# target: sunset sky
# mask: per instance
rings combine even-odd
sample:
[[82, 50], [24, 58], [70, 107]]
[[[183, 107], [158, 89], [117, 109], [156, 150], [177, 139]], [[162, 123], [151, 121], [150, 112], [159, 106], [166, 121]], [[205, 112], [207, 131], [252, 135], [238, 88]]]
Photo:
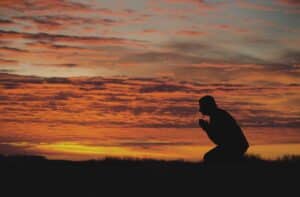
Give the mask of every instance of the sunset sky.
[[0, 154], [41, 154], [50, 158], [79, 159], [98, 158], [106, 156], [129, 157], [149, 157], [153, 158], [198, 160], [212, 145], [197, 124], [201, 116], [198, 112], [198, 99], [202, 96], [209, 94], [214, 96], [221, 107], [229, 111], [240, 123], [253, 146], [250, 152], [270, 157], [280, 156], [284, 154], [300, 154], [300, 0], [164, 0], [22, 0], [0, 0]]

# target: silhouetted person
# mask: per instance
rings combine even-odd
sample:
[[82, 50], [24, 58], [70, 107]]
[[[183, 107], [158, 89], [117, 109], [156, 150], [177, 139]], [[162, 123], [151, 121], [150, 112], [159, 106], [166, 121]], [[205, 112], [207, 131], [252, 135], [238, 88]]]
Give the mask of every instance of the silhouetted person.
[[229, 113], [222, 109], [218, 108], [217, 104], [212, 96], [203, 96], [199, 101], [199, 112], [210, 117], [210, 121], [208, 122], [202, 119], [199, 119], [199, 126], [206, 132], [208, 136], [217, 146], [208, 152], [204, 156], [204, 162], [213, 162], [236, 161], [242, 159], [243, 155], [247, 150], [249, 146], [247, 140], [240, 127], [233, 117]]

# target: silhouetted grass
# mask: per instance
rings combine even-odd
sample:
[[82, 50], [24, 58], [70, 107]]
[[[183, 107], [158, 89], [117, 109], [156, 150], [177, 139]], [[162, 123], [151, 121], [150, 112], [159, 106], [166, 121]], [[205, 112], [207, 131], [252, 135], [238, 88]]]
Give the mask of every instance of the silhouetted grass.
[[119, 193], [126, 195], [131, 194], [142, 196], [151, 194], [151, 196], [174, 195], [174, 194], [183, 196], [202, 195], [206, 193], [222, 195], [235, 193], [241, 196], [250, 195], [262, 195], [281, 194], [287, 196], [293, 192], [298, 192], [298, 180], [300, 173], [300, 156], [285, 156], [274, 161], [270, 161], [264, 160], [254, 155], [247, 155], [243, 161], [236, 163], [227, 163], [208, 165], [201, 162], [189, 162], [180, 160], [174, 161], [169, 161], [146, 159], [120, 158], [107, 158], [103, 160], [75, 161], [51, 160], [38, 156], [0, 156], [0, 174], [2, 182], [1, 184], [3, 196], [98, 196], [110, 194], [111, 195]]

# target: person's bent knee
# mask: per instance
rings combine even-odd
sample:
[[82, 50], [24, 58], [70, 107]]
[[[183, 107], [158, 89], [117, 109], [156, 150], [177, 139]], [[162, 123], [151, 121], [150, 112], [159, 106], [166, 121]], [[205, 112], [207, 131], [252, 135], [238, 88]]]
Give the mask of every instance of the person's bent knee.
[[205, 154], [203, 158], [204, 162], [213, 162], [218, 160], [219, 154], [218, 155], [219, 150], [217, 146], [216, 148], [215, 148], [211, 150], [206, 153]]
[[209, 157], [210, 159], [209, 152], [208, 152], [206, 153], [205, 154], [203, 157], [204, 162], [208, 162], [210, 160]]

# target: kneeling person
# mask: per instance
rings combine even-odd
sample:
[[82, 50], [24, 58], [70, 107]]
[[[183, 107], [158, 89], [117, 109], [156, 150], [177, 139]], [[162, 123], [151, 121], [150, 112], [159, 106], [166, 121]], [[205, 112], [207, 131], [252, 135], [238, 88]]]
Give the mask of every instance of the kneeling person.
[[210, 117], [210, 121], [208, 122], [202, 119], [199, 119], [199, 126], [206, 132], [208, 136], [217, 146], [205, 154], [204, 159], [205, 162], [214, 162], [235, 161], [240, 160], [243, 156], [247, 150], [249, 146], [248, 142], [242, 130], [238, 124], [235, 120], [229, 113], [222, 109], [218, 108], [214, 98], [211, 96], [203, 96], [199, 101], [199, 110], [202, 114]]

